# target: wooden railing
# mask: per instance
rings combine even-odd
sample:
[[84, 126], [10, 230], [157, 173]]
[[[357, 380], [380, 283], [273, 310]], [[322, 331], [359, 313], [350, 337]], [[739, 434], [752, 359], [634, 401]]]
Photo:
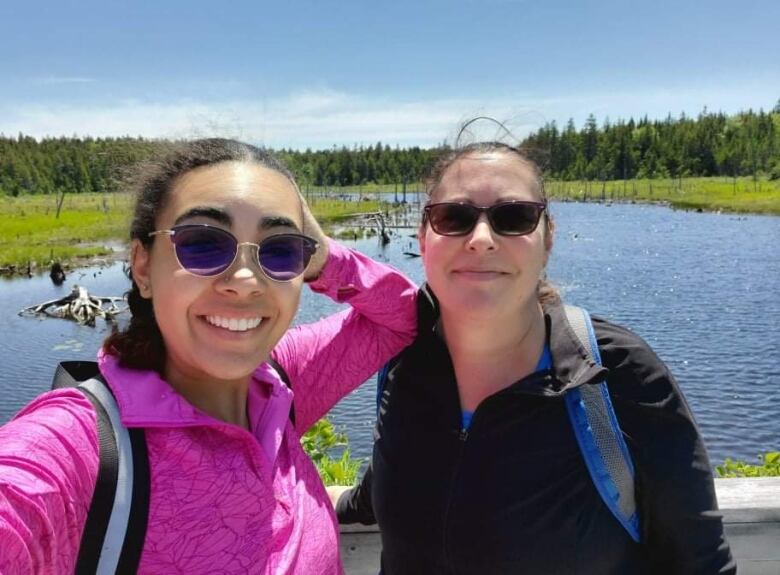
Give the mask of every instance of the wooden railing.
[[[780, 478], [742, 478], [738, 479], [716, 479], [715, 483], [720, 508], [723, 514], [726, 534], [737, 562], [739, 575], [780, 575]], [[341, 553], [347, 575], [377, 575], [381, 545], [376, 526], [341, 526]]]

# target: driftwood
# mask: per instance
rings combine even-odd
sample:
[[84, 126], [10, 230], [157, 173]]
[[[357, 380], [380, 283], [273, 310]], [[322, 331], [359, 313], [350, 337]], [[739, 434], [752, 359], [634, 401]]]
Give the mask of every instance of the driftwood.
[[122, 297], [110, 296], [106, 297], [90, 295], [85, 287], [74, 285], [70, 294], [61, 298], [25, 308], [20, 311], [18, 315], [41, 315], [72, 320], [84, 325], [94, 326], [96, 318], [100, 317], [111, 322], [115, 316], [125, 311], [128, 307], [119, 305], [126, 300]]
[[377, 227], [378, 234], [381, 245], [387, 245], [391, 240], [390, 236], [383, 212], [360, 212], [358, 213], [346, 214], [344, 218], [356, 218], [361, 217], [369, 221], [374, 223]]

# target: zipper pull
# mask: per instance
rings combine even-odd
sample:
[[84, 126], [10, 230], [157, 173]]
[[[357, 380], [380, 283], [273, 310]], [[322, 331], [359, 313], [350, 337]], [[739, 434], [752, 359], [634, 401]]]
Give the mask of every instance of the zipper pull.
[[463, 441], [464, 442], [467, 440], [468, 436], [468, 430], [464, 428], [460, 430], [459, 435], [459, 440]]

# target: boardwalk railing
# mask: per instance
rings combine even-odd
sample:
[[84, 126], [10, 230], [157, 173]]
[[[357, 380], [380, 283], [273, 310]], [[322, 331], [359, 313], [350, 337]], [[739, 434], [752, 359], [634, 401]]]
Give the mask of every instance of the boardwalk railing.
[[[716, 479], [715, 483], [720, 508], [724, 516], [725, 530], [738, 565], [738, 575], [780, 575], [780, 478], [740, 478], [736, 479]], [[347, 575], [377, 575], [381, 545], [376, 526], [341, 526], [341, 553]]]

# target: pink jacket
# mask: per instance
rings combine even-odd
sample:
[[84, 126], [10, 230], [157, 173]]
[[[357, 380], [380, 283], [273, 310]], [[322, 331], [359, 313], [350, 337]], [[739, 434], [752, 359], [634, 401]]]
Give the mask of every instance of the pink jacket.
[[[300, 435], [342, 398], [413, 340], [415, 328], [415, 286], [398, 272], [331, 242], [328, 263], [312, 289], [353, 307], [315, 323], [290, 329], [271, 354], [286, 370], [294, 388], [296, 423], [294, 427], [288, 417], [293, 394], [266, 363], [257, 368], [247, 401], [251, 431], [214, 419], [190, 405], [155, 373], [121, 368], [113, 356], [99, 355], [100, 368], [116, 397], [124, 425], [146, 428], [151, 478], [151, 497], [148, 527], [140, 567], [140, 573], [203, 573], [326, 574], [343, 572], [338, 551], [338, 527], [327, 495], [314, 466], [300, 447]], [[67, 389], [45, 393], [23, 409], [13, 420], [0, 429], [0, 575], [72, 573], [97, 473], [98, 449], [95, 413], [91, 403], [77, 390]]]

